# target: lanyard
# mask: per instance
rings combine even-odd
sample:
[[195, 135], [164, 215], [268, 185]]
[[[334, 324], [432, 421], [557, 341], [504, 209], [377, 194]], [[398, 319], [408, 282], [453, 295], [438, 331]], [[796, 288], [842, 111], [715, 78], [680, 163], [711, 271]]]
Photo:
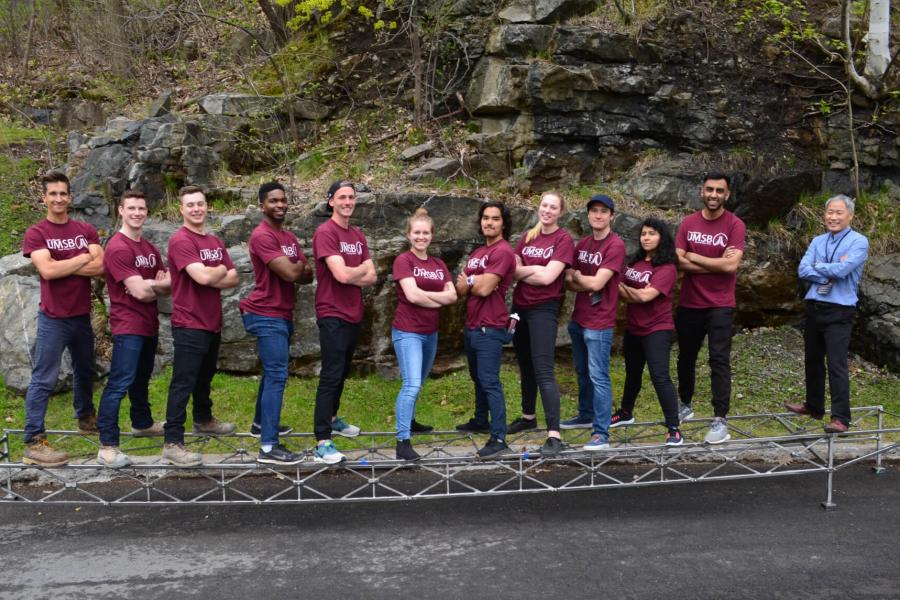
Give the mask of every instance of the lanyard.
[[826, 255], [827, 263], [828, 264], [832, 263], [840, 244], [844, 239], [850, 232], [849, 226], [847, 230], [836, 243], [833, 251], [832, 252], [829, 258], [827, 252], [828, 244], [828, 240], [826, 240], [825, 257]]

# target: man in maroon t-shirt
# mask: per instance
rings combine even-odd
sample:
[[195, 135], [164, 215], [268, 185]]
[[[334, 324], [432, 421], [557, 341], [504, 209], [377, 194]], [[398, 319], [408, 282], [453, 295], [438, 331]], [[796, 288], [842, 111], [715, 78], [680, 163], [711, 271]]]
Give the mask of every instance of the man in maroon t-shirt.
[[92, 401], [92, 385], [94, 373], [94, 336], [90, 321], [91, 301], [90, 278], [103, 274], [103, 252], [96, 230], [89, 224], [68, 218], [68, 211], [71, 201], [68, 178], [63, 173], [53, 171], [41, 177], [43, 201], [47, 209], [46, 218], [27, 229], [23, 242], [23, 256], [30, 257], [40, 277], [41, 297], [33, 359], [32, 377], [25, 398], [26, 418], [24, 463], [50, 467], [65, 464], [68, 460], [66, 453], [52, 449], [46, 438], [44, 421], [50, 396], [56, 386], [63, 350], [68, 348], [73, 368], [73, 404], [79, 428], [84, 434], [97, 432], [95, 412]]
[[148, 384], [153, 370], [158, 340], [158, 312], [156, 302], [157, 297], [170, 295], [171, 282], [158, 249], [142, 236], [142, 228], [148, 214], [146, 201], [142, 192], [128, 189], [118, 203], [118, 213], [122, 221], [122, 228], [108, 240], [104, 260], [105, 277], [110, 301], [109, 320], [112, 335], [113, 347], [109, 377], [100, 401], [98, 420], [101, 446], [96, 457], [99, 463], [116, 469], [131, 464], [130, 458], [119, 449], [119, 434], [118, 419], [121, 400], [127, 393], [129, 397], [132, 432], [137, 437], [163, 434], [163, 424], [153, 422], [148, 395]]
[[201, 455], [186, 449], [184, 445], [184, 428], [188, 399], [193, 397], [193, 429], [195, 433], [225, 435], [234, 431], [234, 424], [221, 422], [212, 415], [210, 384], [216, 370], [222, 325], [221, 290], [236, 287], [239, 283], [236, 270], [221, 240], [205, 230], [208, 207], [203, 190], [195, 185], [179, 189], [180, 209], [184, 225], [169, 239], [168, 252], [172, 292], [172, 313], [171, 320], [174, 350], [172, 378], [168, 395], [163, 458], [178, 466], [196, 466], [203, 463]]
[[315, 296], [317, 323], [319, 330], [321, 365], [314, 416], [314, 431], [318, 442], [314, 457], [317, 462], [336, 464], [345, 458], [335, 447], [331, 440], [332, 432], [347, 437], [359, 435], [359, 428], [346, 422], [338, 414], [345, 378], [349, 375], [353, 355], [358, 341], [363, 313], [362, 288], [374, 285], [377, 279], [374, 263], [370, 257], [365, 237], [357, 227], [351, 226], [350, 221], [356, 206], [356, 192], [352, 183], [347, 181], [334, 181], [327, 191], [327, 206], [332, 216], [315, 230], [313, 240], [317, 285]]
[[610, 229], [616, 212], [613, 198], [603, 194], [596, 194], [589, 199], [586, 205], [591, 232], [576, 244], [574, 265], [566, 271], [566, 288], [577, 293], [568, 329], [572, 342], [572, 353], [579, 386], [578, 415], [561, 422], [561, 429], [592, 427], [592, 437], [582, 448], [589, 451], [602, 451], [609, 447], [609, 429], [612, 406], [612, 391], [609, 367], [611, 348], [617, 313], [618, 285], [621, 280], [626, 256], [624, 242]]
[[512, 333], [508, 331], [509, 315], [505, 301], [505, 295], [516, 269], [515, 252], [507, 241], [511, 227], [510, 209], [500, 202], [486, 202], [479, 208], [479, 225], [486, 244], [473, 250], [455, 283], [458, 296], [467, 298], [464, 343], [469, 371], [475, 387], [475, 416], [469, 421], [456, 427], [458, 431], [473, 432], [490, 431], [490, 437], [486, 445], [477, 452], [478, 458], [489, 459], [510, 451], [505, 439], [507, 433], [505, 399], [500, 378], [502, 346], [512, 340]]
[[290, 338], [293, 332], [293, 314], [296, 298], [295, 284], [312, 282], [312, 271], [295, 235], [282, 227], [289, 207], [284, 187], [279, 182], [268, 182], [259, 187], [258, 197], [263, 219], [251, 234], [249, 247], [255, 278], [254, 290], [239, 303], [245, 330], [257, 338], [257, 349], [263, 372], [259, 385], [254, 420], [251, 426], [251, 435], [260, 437], [260, 449], [257, 461], [265, 464], [290, 465], [302, 462], [304, 455], [292, 452], [279, 442], [279, 435], [287, 435], [293, 429], [279, 424], [288, 372]]
[[682, 220], [676, 235], [676, 252], [679, 258], [679, 268], [684, 274], [675, 322], [679, 348], [677, 367], [680, 403], [679, 416], [682, 422], [694, 416], [691, 405], [695, 387], [695, 371], [697, 357], [705, 336], [709, 338], [708, 347], [714, 417], [704, 441], [711, 444], [722, 443], [730, 439], [726, 419], [729, 408], [731, 388], [730, 355], [733, 324], [736, 304], [735, 295], [736, 275], [744, 250], [746, 227], [739, 218], [724, 208], [730, 196], [730, 178], [725, 173], [709, 173], [704, 178], [699, 195], [704, 208]]

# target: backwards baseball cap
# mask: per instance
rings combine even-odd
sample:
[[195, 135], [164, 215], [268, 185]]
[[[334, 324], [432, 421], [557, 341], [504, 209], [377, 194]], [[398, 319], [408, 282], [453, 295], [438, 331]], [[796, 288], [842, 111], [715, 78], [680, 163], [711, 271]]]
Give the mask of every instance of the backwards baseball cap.
[[353, 183], [347, 180], [337, 180], [332, 182], [328, 189], [326, 196], [328, 200], [332, 199], [335, 194], [340, 188], [345, 187], [354, 187]]
[[586, 208], [589, 209], [592, 205], [596, 203], [600, 203], [604, 205], [612, 211], [615, 212], [615, 205], [614, 200], [610, 197], [606, 195], [602, 194], [596, 194], [591, 197], [586, 204]]

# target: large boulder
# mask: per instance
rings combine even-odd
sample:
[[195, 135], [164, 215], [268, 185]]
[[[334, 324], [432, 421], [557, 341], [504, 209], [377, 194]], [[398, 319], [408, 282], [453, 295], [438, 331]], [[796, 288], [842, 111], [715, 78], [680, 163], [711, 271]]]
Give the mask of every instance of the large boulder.
[[867, 357], [896, 371], [900, 371], [900, 253], [870, 257], [866, 270], [860, 284], [858, 308], [859, 312], [853, 340], [854, 347]]
[[588, 13], [596, 7], [596, 3], [590, 0], [514, 0], [497, 15], [503, 21], [511, 23], [552, 23], [562, 21], [571, 16]]

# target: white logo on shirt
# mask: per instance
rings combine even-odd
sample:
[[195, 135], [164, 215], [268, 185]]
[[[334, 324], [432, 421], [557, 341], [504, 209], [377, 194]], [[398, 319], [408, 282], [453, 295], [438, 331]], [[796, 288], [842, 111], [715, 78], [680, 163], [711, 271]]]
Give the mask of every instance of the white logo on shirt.
[[86, 249], [89, 245], [87, 240], [83, 235], [79, 235], [74, 238], [63, 238], [65, 239], [56, 238], [46, 239], [47, 249], [60, 251], [82, 249]]
[[201, 260], [208, 261], [221, 261], [223, 257], [222, 247], [213, 249], [200, 249], [200, 256]]
[[354, 255], [362, 255], [363, 251], [363, 247], [362, 242], [350, 243], [341, 241], [339, 244], [341, 254]]
[[625, 277], [629, 280], [636, 283], [648, 284], [652, 273], [651, 271], [638, 271], [628, 266], [625, 272]]
[[534, 246], [525, 246], [521, 251], [522, 256], [533, 258], [539, 258], [548, 259], [552, 257], [554, 250], [554, 245], [547, 248], [542, 248]]
[[296, 246], [292, 244], [288, 246], [281, 246], [282, 251], [284, 255], [290, 258], [297, 258], [297, 251]]
[[687, 241], [690, 242], [709, 246], [725, 248], [728, 242], [728, 237], [725, 233], [707, 234], [696, 231], [687, 231]]
[[484, 269], [488, 262], [489, 255], [486, 255], [479, 259], [476, 257], [470, 258], [467, 264], [467, 269], [470, 270]]
[[591, 253], [585, 250], [579, 250], [578, 261], [585, 264], [589, 264], [595, 266], [600, 266], [603, 260], [603, 254], [599, 251]]
[[444, 274], [443, 270], [430, 271], [419, 267], [414, 267], [413, 272], [414, 277], [419, 277], [427, 279], [438, 280], [444, 280]]
[[137, 268], [155, 268], [157, 263], [156, 257], [155, 253], [148, 256], [138, 255], [135, 256], [135, 261], [134, 266]]

